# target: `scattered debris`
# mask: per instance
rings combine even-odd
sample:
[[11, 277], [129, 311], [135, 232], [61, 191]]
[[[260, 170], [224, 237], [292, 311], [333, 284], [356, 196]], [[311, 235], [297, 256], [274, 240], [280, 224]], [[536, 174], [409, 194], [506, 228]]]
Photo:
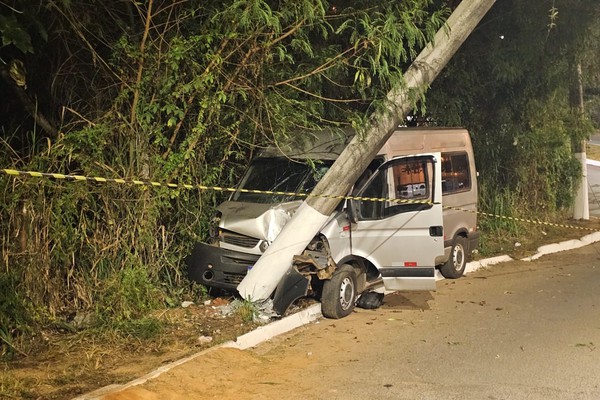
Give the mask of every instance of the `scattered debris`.
[[277, 317], [277, 313], [273, 309], [273, 303], [271, 299], [268, 299], [262, 302], [251, 303], [238, 299], [232, 300], [232, 302], [218, 306], [214, 305], [212, 306], [219, 312], [222, 317], [226, 317], [243, 310], [246, 312], [252, 312], [251, 320], [255, 323], [262, 324], [270, 323], [273, 317]]
[[361, 308], [368, 309], [376, 309], [380, 307], [383, 303], [384, 298], [384, 294], [371, 291], [371, 292], [364, 293], [357, 299], [356, 306]]
[[212, 300], [211, 305], [217, 307], [230, 304], [230, 301], [224, 298], [220, 297], [217, 297]]
[[590, 351], [594, 351], [596, 347], [595, 346], [593, 342], [589, 342], [590, 343], [578, 343], [574, 346], [577, 347], [585, 347], [589, 349]]
[[198, 337], [197, 342], [200, 344], [207, 344], [212, 342], [213, 340], [214, 339], [210, 336], [206, 336], [202, 335], [203, 336]]
[[195, 303], [191, 301], [184, 301], [181, 303], [181, 307], [183, 308], [187, 308]]
[[254, 318], [259, 320], [257, 321], [262, 321], [269, 322], [271, 318], [279, 316], [276, 313], [273, 308], [273, 303], [272, 299], [268, 299], [259, 303], [254, 303], [257, 310], [257, 314]]

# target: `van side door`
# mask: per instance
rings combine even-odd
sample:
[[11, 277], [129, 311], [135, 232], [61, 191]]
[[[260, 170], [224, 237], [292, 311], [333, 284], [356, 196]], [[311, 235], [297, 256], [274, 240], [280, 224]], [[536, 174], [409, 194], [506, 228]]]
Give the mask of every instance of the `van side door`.
[[[378, 268], [387, 290], [435, 290], [435, 259], [444, 253], [441, 195], [441, 153], [423, 155], [394, 158], [381, 165], [359, 193], [360, 200], [352, 200], [352, 207], [356, 222], [351, 230], [352, 250], [353, 254], [368, 259]], [[406, 190], [407, 186], [414, 190]]]

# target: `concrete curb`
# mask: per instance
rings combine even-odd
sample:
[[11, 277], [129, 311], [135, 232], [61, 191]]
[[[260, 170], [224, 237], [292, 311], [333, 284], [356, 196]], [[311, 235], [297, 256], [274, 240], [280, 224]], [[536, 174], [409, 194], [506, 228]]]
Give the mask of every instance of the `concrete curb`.
[[498, 256], [480, 260], [467, 263], [465, 270], [465, 274], [471, 273], [479, 269], [500, 263], [505, 262], [511, 261], [513, 260], [510, 256], [506, 255]]
[[538, 248], [538, 253], [530, 257], [529, 256], [521, 260], [525, 261], [530, 261], [535, 260], [545, 255], [563, 251], [568, 250], [579, 248], [600, 241], [600, 232], [595, 232], [585, 236], [580, 239], [569, 240], [554, 244], [545, 245]]
[[[144, 376], [122, 385], [110, 385], [77, 397], [72, 400], [100, 400], [103, 396], [142, 384], [182, 364], [221, 348], [233, 348], [244, 350], [255, 346], [282, 334], [314, 321], [322, 317], [320, 302], [299, 312], [263, 326], [239, 337], [234, 341], [226, 342], [163, 366]], [[578, 248], [600, 241], [600, 232], [595, 232], [578, 239], [565, 241], [558, 243], [541, 246], [535, 255], [521, 259], [523, 261], [533, 261], [545, 255]], [[479, 269], [500, 263], [515, 260], [507, 255], [503, 255], [467, 263], [465, 274], [473, 272]], [[436, 270], [436, 280], [445, 279]]]
[[317, 303], [301, 311], [277, 321], [259, 327], [253, 331], [239, 337], [235, 342], [224, 343], [224, 347], [231, 347], [243, 350], [253, 347], [263, 342], [279, 335], [287, 332], [314, 321], [322, 317], [321, 308], [321, 304]]

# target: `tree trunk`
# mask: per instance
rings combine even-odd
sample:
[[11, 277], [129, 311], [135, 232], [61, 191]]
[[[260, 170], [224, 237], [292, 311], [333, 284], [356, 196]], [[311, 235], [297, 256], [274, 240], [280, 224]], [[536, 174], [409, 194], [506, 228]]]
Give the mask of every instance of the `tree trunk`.
[[375, 155], [414, 106], [413, 99], [418, 98], [422, 95], [495, 2], [495, 0], [463, 0], [448, 19], [447, 25], [438, 31], [434, 39], [417, 57], [404, 75], [405, 86], [391, 91], [387, 96], [388, 106], [383, 112], [373, 114], [364, 135], [356, 136], [354, 138], [312, 192], [316, 197], [310, 197], [302, 204], [273, 243], [249, 272], [237, 288], [243, 298], [253, 301], [261, 301], [267, 299], [290, 267], [293, 256], [301, 253], [322, 227], [339, 203], [339, 199], [318, 196], [337, 196], [346, 194], [360, 174], [364, 171]]

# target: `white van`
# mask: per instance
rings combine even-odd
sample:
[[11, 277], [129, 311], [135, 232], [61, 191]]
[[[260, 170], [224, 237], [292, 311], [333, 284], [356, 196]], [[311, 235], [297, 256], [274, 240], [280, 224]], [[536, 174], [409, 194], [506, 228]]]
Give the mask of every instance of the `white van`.
[[[341, 318], [351, 313], [359, 296], [374, 290], [435, 290], [435, 268], [448, 278], [461, 277], [471, 252], [478, 246], [477, 217], [477, 187], [473, 153], [468, 131], [456, 128], [399, 128], [393, 134], [357, 181], [348, 198], [341, 203], [303, 253], [294, 257], [293, 265], [278, 285], [273, 297], [274, 308], [281, 316], [295, 300], [306, 295], [313, 295], [321, 300], [323, 315], [332, 318]], [[209, 243], [197, 243], [191, 255], [186, 260], [190, 278], [207, 286], [234, 291], [249, 270], [277, 236], [304, 198], [293, 193], [310, 193], [352, 137], [324, 132], [314, 141], [285, 148], [268, 148], [252, 161], [235, 192], [229, 200], [220, 205]], [[270, 193], [256, 193], [251, 190], [266, 191]]]

